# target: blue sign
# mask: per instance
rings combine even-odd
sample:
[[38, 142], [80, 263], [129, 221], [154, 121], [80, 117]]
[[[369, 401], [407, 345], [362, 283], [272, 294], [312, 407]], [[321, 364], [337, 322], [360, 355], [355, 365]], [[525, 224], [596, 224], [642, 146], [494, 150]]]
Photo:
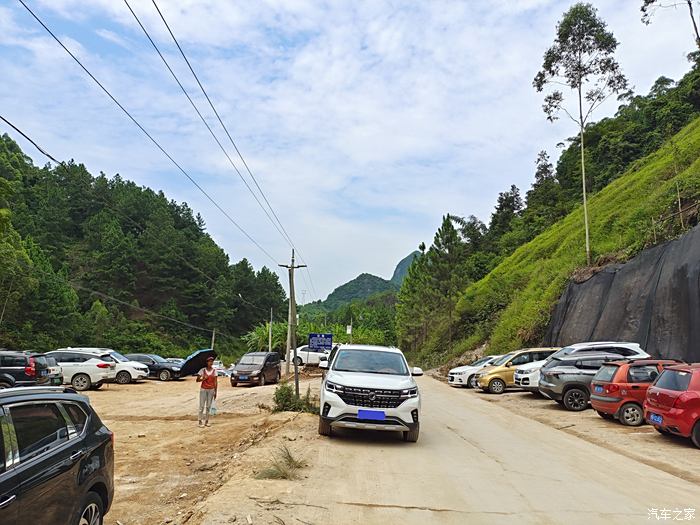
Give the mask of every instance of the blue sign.
[[309, 348], [312, 350], [332, 350], [333, 344], [333, 335], [329, 333], [329, 334], [310, 333], [309, 336]]

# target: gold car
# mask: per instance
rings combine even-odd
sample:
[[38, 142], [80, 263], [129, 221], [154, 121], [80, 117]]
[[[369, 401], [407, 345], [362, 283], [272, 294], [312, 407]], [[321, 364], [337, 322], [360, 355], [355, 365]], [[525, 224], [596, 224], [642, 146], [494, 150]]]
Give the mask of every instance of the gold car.
[[516, 367], [537, 361], [544, 360], [560, 348], [532, 348], [518, 350], [505, 354], [491, 365], [481, 370], [476, 379], [478, 386], [484, 391], [496, 394], [502, 394], [508, 387], [514, 387], [514, 375]]

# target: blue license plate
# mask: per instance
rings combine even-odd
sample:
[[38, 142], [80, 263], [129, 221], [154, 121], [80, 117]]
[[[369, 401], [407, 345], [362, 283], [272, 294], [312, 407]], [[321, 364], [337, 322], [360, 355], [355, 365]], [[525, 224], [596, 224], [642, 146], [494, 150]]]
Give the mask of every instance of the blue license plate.
[[594, 391], [597, 393], [602, 393], [603, 391], [603, 387], [598, 385], [597, 384], [594, 388]]
[[663, 421], [663, 417], [660, 415], [654, 414], [650, 414], [650, 416], [649, 418], [652, 423], [661, 424], [662, 424]]
[[358, 410], [358, 418], [366, 420], [376, 420], [381, 421], [385, 420], [386, 416], [384, 411], [364, 410]]
[[248, 376], [246, 375], [243, 375], [239, 376], [239, 379], [242, 380], [247, 380], [248, 378]]

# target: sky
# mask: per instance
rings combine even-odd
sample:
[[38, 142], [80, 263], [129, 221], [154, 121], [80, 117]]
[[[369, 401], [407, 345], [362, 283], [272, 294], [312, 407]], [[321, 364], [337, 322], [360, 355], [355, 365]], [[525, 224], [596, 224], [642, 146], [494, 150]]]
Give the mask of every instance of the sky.
[[[545, 51], [553, 41], [557, 21], [573, 2], [556, 0], [364, 1], [260, 0], [156, 0], [250, 168], [309, 269], [297, 278], [297, 300], [324, 299], [334, 288], [366, 271], [389, 279], [396, 264], [424, 241], [429, 245], [444, 214], [475, 215], [487, 223], [499, 192], [515, 184], [525, 193], [533, 181], [536, 153], [545, 148], [555, 160], [560, 152], [556, 145], [577, 132], [574, 123], [563, 119], [549, 124], [541, 110], [542, 96], [531, 87]], [[83, 72], [16, 0], [1, 0], [0, 5], [0, 112], [58, 159], [84, 163], [93, 174], [119, 175], [188, 203], [205, 218], [208, 231], [234, 262], [246, 257], [257, 268], [264, 265], [277, 270], [286, 289], [286, 274], [275, 265], [289, 262], [291, 248], [262, 211], [161, 62], [124, 3], [117, 0], [25, 0], [43, 21], [240, 227], [265, 250], [255, 245], [188, 181]], [[617, 58], [636, 92], [644, 95], [661, 74], [678, 80], [689, 68], [685, 55], [694, 48], [690, 23], [683, 9], [661, 10], [648, 27], [640, 21], [640, 0], [601, 0], [592, 2], [620, 42]], [[248, 176], [162, 23], [151, 0], [129, 0], [134, 9], [242, 173]], [[8, 132], [40, 166], [47, 160], [0, 121], [0, 133]], [[614, 114], [618, 104], [612, 99], [593, 114], [595, 120]]]

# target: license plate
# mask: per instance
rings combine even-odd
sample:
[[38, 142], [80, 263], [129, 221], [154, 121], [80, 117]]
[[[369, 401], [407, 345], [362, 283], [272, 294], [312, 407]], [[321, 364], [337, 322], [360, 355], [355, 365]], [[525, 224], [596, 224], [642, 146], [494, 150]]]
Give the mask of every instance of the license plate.
[[385, 420], [385, 411], [363, 410], [358, 410], [358, 418], [368, 420], [376, 420], [381, 421]]
[[239, 379], [242, 380], [247, 380], [248, 378], [248, 376], [246, 375], [243, 375], [239, 376]]
[[594, 388], [594, 391], [597, 393], [602, 393], [603, 391], [603, 387], [601, 386], [596, 385]]
[[650, 414], [650, 418], [649, 418], [652, 423], [661, 424], [662, 424], [663, 420], [663, 417], [660, 415], [654, 414]]
[[43, 376], [49, 375], [48, 374], [48, 370], [44, 369], [40, 371], [40, 375]]

